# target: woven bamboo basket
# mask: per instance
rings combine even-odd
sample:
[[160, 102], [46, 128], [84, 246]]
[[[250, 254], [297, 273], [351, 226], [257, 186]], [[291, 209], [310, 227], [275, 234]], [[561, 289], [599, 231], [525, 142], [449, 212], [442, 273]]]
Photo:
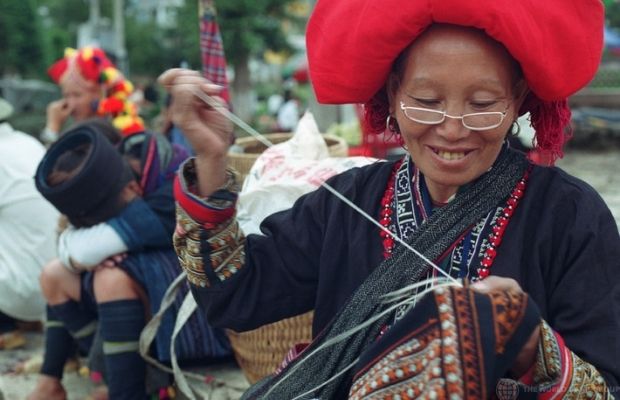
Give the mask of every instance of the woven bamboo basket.
[[273, 373], [282, 362], [290, 349], [296, 344], [311, 341], [312, 335], [312, 323], [314, 312], [310, 312], [269, 324], [253, 330], [239, 333], [231, 330], [226, 331], [230, 340], [236, 360], [248, 381], [253, 384], [264, 377]]
[[[242, 179], [246, 177], [254, 163], [263, 151], [267, 148], [264, 144], [253, 137], [238, 138], [235, 142], [243, 151], [238, 153], [234, 152], [228, 152], [228, 165], [234, 168], [240, 174]], [[323, 137], [328, 147], [328, 152], [331, 157], [344, 157], [348, 156], [348, 146], [345, 140], [339, 137], [332, 135], [324, 134]], [[281, 143], [292, 138], [292, 133], [274, 133], [262, 135], [273, 144]]]

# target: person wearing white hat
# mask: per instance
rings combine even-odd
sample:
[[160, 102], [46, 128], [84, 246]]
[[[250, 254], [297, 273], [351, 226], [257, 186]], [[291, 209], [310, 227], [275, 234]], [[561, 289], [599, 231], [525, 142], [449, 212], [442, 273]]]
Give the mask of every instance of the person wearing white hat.
[[39, 285], [39, 277], [42, 266], [55, 255], [56, 226], [59, 214], [52, 205], [45, 200], [35, 188], [33, 177], [37, 166], [46, 151], [43, 145], [31, 136], [16, 130], [7, 122], [13, 111], [12, 105], [0, 97], [0, 334], [0, 349], [9, 349], [19, 347], [25, 344], [25, 339], [17, 329], [16, 320], [29, 321], [42, 321], [45, 311], [45, 303]]

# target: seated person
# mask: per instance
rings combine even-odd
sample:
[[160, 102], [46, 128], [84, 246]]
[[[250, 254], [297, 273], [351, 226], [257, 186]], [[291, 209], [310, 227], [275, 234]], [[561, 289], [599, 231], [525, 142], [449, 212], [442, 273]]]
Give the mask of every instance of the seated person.
[[[167, 188], [170, 206], [165, 208], [165, 187], [166, 171], [177, 161], [172, 150], [160, 149], [157, 139], [145, 133], [143, 143], [150, 151], [145, 152], [147, 164], [137, 175], [117, 150], [95, 126], [82, 125], [65, 134], [51, 147], [37, 170], [36, 179], [37, 188], [58, 210], [67, 216], [71, 225], [59, 236], [60, 259], [45, 265], [41, 278], [41, 287], [48, 303], [45, 354], [39, 382], [29, 399], [65, 399], [66, 392], [61, 383], [64, 362], [71, 355], [74, 338], [82, 352], [88, 352], [98, 329], [103, 343], [106, 381], [111, 399], [129, 399], [146, 398], [145, 376], [146, 364], [138, 352], [139, 336], [146, 322], [159, 308], [164, 292], [180, 272], [176, 256], [172, 248], [171, 230], [174, 226], [171, 185]], [[179, 360], [226, 356], [231, 353], [224, 332], [212, 330], [200, 315], [194, 315], [177, 338], [176, 353]], [[181, 295], [165, 317], [155, 339], [154, 352], [157, 359], [164, 362], [171, 360], [169, 350], [174, 318], [182, 299]]]
[[14, 130], [8, 120], [13, 112], [13, 107], [0, 97], [0, 294], [0, 349], [13, 349], [25, 345], [26, 340], [18, 328], [18, 321], [42, 321], [45, 311], [45, 302], [38, 283], [38, 278], [42, 265], [54, 257], [56, 253], [55, 238], [56, 240], [55, 223], [59, 213], [37, 192], [32, 178], [39, 162], [45, 153], [44, 147], [35, 139], [25, 133]]

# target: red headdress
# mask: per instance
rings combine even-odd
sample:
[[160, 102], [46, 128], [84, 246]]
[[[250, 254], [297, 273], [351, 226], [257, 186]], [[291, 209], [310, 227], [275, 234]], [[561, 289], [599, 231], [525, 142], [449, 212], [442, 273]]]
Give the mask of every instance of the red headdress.
[[309, 22], [307, 32], [307, 45], [311, 80], [318, 100], [323, 103], [364, 103], [370, 111], [368, 122], [373, 131], [383, 132], [388, 112], [383, 88], [395, 60], [431, 23], [444, 23], [479, 28], [504, 45], [510, 54], [519, 62], [531, 92], [519, 113], [530, 112], [532, 125], [536, 131], [537, 148], [554, 158], [562, 156], [562, 147], [567, 137], [565, 131], [571, 117], [566, 98], [583, 87], [592, 79], [599, 65], [603, 44], [604, 9], [601, 0], [496, 0], [492, 1], [474, 0], [319, 0]]
[[85, 47], [78, 50], [67, 48], [65, 52], [65, 56], [53, 64], [48, 70], [49, 75], [55, 83], [60, 84], [66, 79], [81, 79], [87, 84], [93, 84], [99, 86], [102, 91], [102, 97], [98, 102], [96, 111], [97, 115], [111, 117], [114, 126], [125, 135], [129, 135], [138, 132], [144, 131], [144, 123], [138, 114], [137, 107], [127, 99], [134, 89], [132, 85], [107, 57], [103, 50], [93, 47]]

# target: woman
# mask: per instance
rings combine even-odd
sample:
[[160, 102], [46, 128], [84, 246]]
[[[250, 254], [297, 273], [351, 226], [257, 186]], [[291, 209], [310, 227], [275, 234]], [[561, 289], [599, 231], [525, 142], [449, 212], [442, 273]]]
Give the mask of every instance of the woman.
[[52, 102], [48, 105], [46, 126], [42, 134], [42, 140], [48, 143], [55, 142], [70, 116], [76, 122], [81, 122], [93, 117], [100, 117], [109, 118], [117, 129], [125, 135], [129, 135], [144, 130], [144, 123], [138, 114], [138, 110], [135, 104], [127, 99], [133, 91], [133, 86], [114, 65], [101, 49], [93, 47], [86, 47], [76, 50], [70, 48], [66, 49], [64, 57], [56, 62], [48, 69], [48, 73], [54, 82], [60, 86], [63, 98]]
[[[558, 169], [533, 165], [505, 144], [520, 113], [530, 112], [539, 150], [560, 157], [570, 113], [565, 98], [588, 83], [597, 69], [602, 45], [603, 10], [600, 1], [562, 2], [497, 2], [442, 0], [406, 2], [318, 1], [307, 30], [310, 72], [318, 100], [325, 103], [365, 103], [368, 126], [378, 132], [387, 129], [400, 135], [409, 154], [396, 163], [381, 163], [343, 173], [328, 183], [397, 238], [360, 217], [352, 208], [322, 188], [302, 198], [289, 210], [269, 216], [262, 224], [262, 235], [241, 236], [234, 219], [235, 175], [225, 169], [225, 150], [230, 127], [217, 111], [196, 101], [196, 89], [215, 97], [219, 91], [191, 72], [171, 70], [160, 78], [175, 97], [176, 121], [196, 150], [196, 157], [181, 168], [175, 194], [179, 207], [175, 246], [197, 299], [212, 324], [243, 330], [314, 309], [314, 340], [304, 352], [278, 374], [252, 387], [246, 398], [460, 398], [486, 398], [521, 391], [542, 397], [610, 397], [620, 379], [618, 288], [619, 234], [608, 208], [590, 186]], [[425, 277], [450, 288], [436, 289], [423, 296]], [[445, 274], [477, 283], [460, 287], [447, 279], [437, 279]]]

